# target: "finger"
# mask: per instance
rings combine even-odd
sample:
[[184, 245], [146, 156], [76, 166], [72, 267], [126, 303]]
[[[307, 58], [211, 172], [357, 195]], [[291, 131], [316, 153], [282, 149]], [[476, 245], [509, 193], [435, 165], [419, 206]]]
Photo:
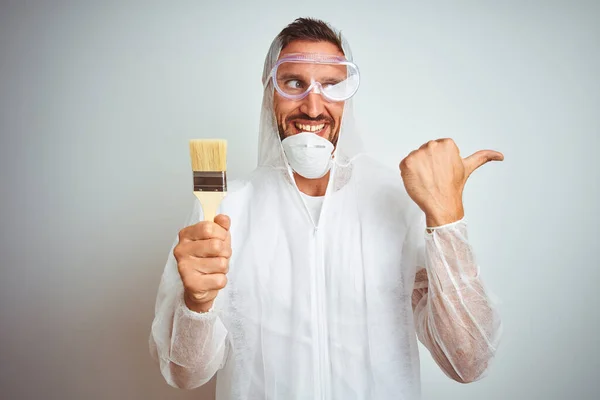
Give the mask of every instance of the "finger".
[[177, 251], [181, 255], [193, 256], [198, 258], [211, 257], [222, 257], [227, 258], [231, 257], [231, 248], [227, 240], [215, 239], [207, 239], [201, 240], [188, 241], [180, 244], [181, 248]]
[[414, 161], [415, 155], [418, 151], [419, 150], [413, 150], [403, 159], [401, 161], [399, 167], [401, 172], [404, 173], [404, 172], [413, 159]]
[[224, 257], [214, 257], [204, 258], [188, 257], [179, 261], [178, 266], [179, 270], [184, 273], [193, 272], [199, 272], [203, 274], [207, 274], [220, 273], [224, 274], [228, 272], [229, 264], [229, 260]]
[[228, 234], [227, 230], [222, 227], [222, 226], [211, 221], [202, 221], [193, 225], [192, 225], [185, 228], [180, 231], [180, 241], [215, 239], [225, 240], [227, 238]]
[[215, 299], [218, 293], [218, 290], [208, 290], [210, 291], [198, 292], [192, 292], [186, 291], [185, 295], [195, 303], [206, 303], [211, 301]]
[[503, 154], [499, 152], [491, 150], [480, 150], [469, 156], [463, 159], [463, 162], [467, 176], [486, 163], [492, 161], [502, 161], [504, 158]]
[[194, 279], [194, 282], [189, 286], [187, 288], [195, 292], [202, 292], [216, 290], [221, 290], [226, 286], [227, 282], [227, 278], [225, 274], [208, 274], [206, 275], [201, 275], [198, 279]]
[[423, 144], [419, 147], [419, 149], [423, 149], [427, 148], [427, 147], [432, 145], [435, 141], [436, 140], [431, 140]]
[[214, 218], [214, 222], [220, 226], [227, 231], [229, 231], [231, 225], [231, 221], [228, 215], [220, 214]]

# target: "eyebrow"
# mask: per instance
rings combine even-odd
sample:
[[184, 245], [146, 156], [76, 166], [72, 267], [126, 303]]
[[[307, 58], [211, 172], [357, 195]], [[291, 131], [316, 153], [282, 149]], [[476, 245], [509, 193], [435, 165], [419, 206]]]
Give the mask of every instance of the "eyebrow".
[[[306, 81], [305, 77], [299, 74], [293, 73], [282, 73], [277, 79], [281, 81], [293, 80], [297, 80], [305, 82]], [[324, 79], [320, 79], [317, 81], [324, 82], [334, 82], [338, 83], [346, 79], [348, 77], [344, 76], [337, 77], [333, 77], [329, 76], [331, 77], [327, 77]]]
[[292, 73], [283, 73], [285, 74], [281, 74], [278, 78], [278, 80], [297, 80], [304, 81], [305, 79], [301, 75]]

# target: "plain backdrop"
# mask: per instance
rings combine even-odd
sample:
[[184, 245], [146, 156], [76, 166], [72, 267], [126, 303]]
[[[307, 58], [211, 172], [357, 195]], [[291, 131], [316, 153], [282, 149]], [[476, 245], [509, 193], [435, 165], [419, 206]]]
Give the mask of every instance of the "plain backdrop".
[[256, 165], [257, 133], [262, 89], [259, 77], [271, 39], [288, 23], [300, 16], [320, 17], [345, 32], [363, 76], [355, 105], [365, 144], [371, 153], [394, 169], [406, 154], [432, 138], [453, 137], [464, 156], [488, 147], [505, 153], [505, 162], [485, 165], [471, 176], [464, 195], [470, 234], [486, 284], [500, 300], [505, 335], [488, 378], [466, 386], [447, 379], [422, 347], [423, 399], [517, 399], [596, 399], [600, 391], [598, 286], [600, 274], [599, 218], [600, 50], [600, 1], [521, 1], [271, 2], [2, 1], [0, 8], [0, 172], [1, 176], [0, 399], [212, 399], [213, 385], [188, 392], [167, 387], [147, 349], [157, 287], [170, 245], [190, 210], [193, 200], [187, 141], [192, 138], [222, 137], [229, 141], [229, 178], [245, 177]]

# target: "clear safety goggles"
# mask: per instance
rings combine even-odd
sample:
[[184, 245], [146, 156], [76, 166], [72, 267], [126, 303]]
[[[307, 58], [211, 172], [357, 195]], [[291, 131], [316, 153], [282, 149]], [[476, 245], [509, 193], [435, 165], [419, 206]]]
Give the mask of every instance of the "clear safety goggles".
[[[270, 77], [277, 92], [282, 96], [291, 100], [302, 100], [312, 92], [320, 94], [327, 100], [333, 102], [344, 101], [350, 98], [357, 92], [360, 80], [358, 67], [344, 57], [327, 54], [304, 53], [289, 54], [277, 61], [271, 72]], [[265, 88], [270, 80], [266, 79]]]

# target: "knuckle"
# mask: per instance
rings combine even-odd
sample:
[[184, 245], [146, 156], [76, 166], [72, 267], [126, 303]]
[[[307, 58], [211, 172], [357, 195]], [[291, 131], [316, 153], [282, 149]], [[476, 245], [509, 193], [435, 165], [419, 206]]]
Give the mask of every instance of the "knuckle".
[[226, 275], [222, 274], [220, 274], [216, 277], [215, 282], [216, 288], [219, 289], [219, 290], [224, 288], [225, 287], [227, 283], [227, 279]]
[[183, 251], [181, 244], [177, 244], [173, 250], [173, 255], [175, 259], [179, 262], [184, 256]]
[[188, 258], [184, 258], [178, 263], [178, 267], [180, 271], [180, 272], [187, 273], [190, 271], [195, 270], [195, 265], [194, 261]]
[[399, 166], [401, 170], [405, 168], [407, 165], [407, 161], [409, 156], [408, 156], [401, 160], [401, 161], [399, 165]]
[[211, 239], [209, 243], [209, 248], [212, 252], [216, 253], [220, 253], [223, 248], [223, 243], [221, 240], [215, 239]]
[[193, 281], [188, 274], [183, 273], [182, 275], [181, 273], [181, 278], [184, 289], [187, 291], [194, 288], [194, 283]]
[[178, 261], [177, 264], [178, 271], [180, 274], [181, 275], [186, 269], [185, 263], [182, 259], [181, 261]]
[[201, 228], [201, 231], [204, 237], [212, 237], [212, 236], [214, 232], [214, 228], [213, 224], [208, 221], [207, 221], [205, 222], [204, 222]]
[[232, 249], [230, 244], [228, 244], [223, 246], [223, 257], [227, 259], [229, 259], [232, 255]]
[[219, 268], [221, 272], [226, 273], [228, 272], [229, 266], [229, 260], [226, 258], [222, 257], [220, 258], [219, 259]]
[[403, 160], [404, 168], [408, 169], [409, 168], [414, 164], [415, 157], [415, 153], [411, 153]]
[[445, 139], [441, 139], [441, 141], [445, 146], [450, 147], [456, 147], [456, 144], [453, 139], [449, 138], [443, 138]]

